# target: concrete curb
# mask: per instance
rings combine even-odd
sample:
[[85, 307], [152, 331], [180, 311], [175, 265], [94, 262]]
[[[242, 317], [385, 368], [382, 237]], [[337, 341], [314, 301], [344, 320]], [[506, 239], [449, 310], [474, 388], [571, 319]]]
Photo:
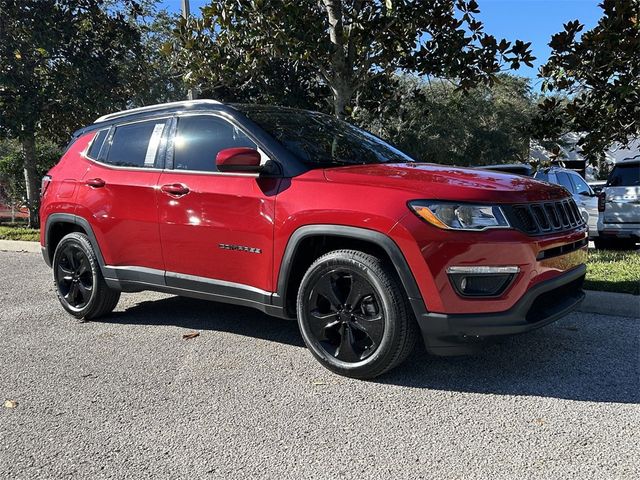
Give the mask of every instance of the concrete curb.
[[[587, 290], [585, 299], [577, 310], [581, 312], [631, 317], [640, 319], [640, 296], [636, 296], [628, 294]], [[25, 241], [0, 240], [0, 251], [18, 252], [41, 253], [41, 248], [39, 242]]]
[[629, 294], [609, 292], [585, 290], [586, 297], [577, 310], [581, 312], [630, 317], [640, 319], [640, 296]]
[[3, 240], [0, 240], [0, 251], [18, 252], [41, 253], [41, 247], [39, 242], [29, 241]]

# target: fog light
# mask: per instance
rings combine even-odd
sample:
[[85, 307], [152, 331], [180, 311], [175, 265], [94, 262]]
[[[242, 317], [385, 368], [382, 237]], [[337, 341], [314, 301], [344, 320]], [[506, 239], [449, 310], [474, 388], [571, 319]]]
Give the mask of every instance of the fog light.
[[501, 295], [511, 283], [519, 271], [519, 267], [515, 266], [501, 267], [475, 266], [461, 267], [449, 267], [447, 270], [451, 284], [459, 295], [467, 297], [495, 297]]

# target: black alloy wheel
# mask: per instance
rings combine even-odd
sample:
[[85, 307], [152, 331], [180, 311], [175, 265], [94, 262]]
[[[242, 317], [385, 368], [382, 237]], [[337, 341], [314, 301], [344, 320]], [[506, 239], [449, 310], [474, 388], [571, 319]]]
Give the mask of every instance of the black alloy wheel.
[[80, 310], [86, 306], [90, 301], [94, 285], [93, 273], [87, 256], [78, 244], [67, 243], [61, 251], [59, 260], [56, 266], [56, 271], [55, 275], [58, 291], [62, 297], [72, 309]]
[[382, 341], [384, 329], [384, 316], [373, 286], [361, 275], [346, 268], [337, 268], [324, 274], [313, 287], [308, 308], [309, 321], [313, 334], [325, 351], [336, 358], [346, 362], [355, 362], [363, 360], [372, 354]]
[[407, 301], [406, 294], [393, 266], [385, 260], [370, 254], [354, 250], [336, 250], [321, 256], [309, 267], [300, 284], [297, 300], [298, 321], [301, 333], [307, 347], [318, 361], [325, 367], [339, 374], [362, 379], [376, 377], [401, 363], [413, 350], [417, 337], [418, 328]]
[[62, 238], [56, 247], [52, 262], [55, 289], [59, 300], [64, 309], [76, 318], [88, 320], [110, 313], [116, 306], [120, 297], [120, 291], [110, 288], [104, 280], [94, 248], [86, 235], [79, 232], [73, 232]]

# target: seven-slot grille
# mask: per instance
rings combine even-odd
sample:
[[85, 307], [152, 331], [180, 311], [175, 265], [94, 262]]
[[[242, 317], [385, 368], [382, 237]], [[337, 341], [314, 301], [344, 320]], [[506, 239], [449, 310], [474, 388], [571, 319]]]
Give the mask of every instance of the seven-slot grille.
[[559, 232], [570, 230], [584, 225], [584, 221], [573, 199], [566, 199], [557, 201], [511, 205], [503, 209], [511, 225], [516, 228], [530, 235], [536, 235]]

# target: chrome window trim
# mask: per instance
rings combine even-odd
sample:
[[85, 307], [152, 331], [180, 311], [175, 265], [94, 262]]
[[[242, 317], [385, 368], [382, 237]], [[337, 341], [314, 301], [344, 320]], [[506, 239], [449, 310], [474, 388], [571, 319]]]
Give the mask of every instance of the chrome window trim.
[[215, 172], [205, 171], [191, 170], [171, 169], [166, 168], [162, 170], [165, 173], [192, 174], [191, 175], [195, 174], [199, 175], [228, 176], [254, 177], [256, 178], [261, 175], [258, 173], [228, 172]]
[[[93, 140], [82, 154], [87, 160], [109, 169], [120, 170], [153, 172], [170, 172], [191, 175], [233, 176], [258, 178], [261, 174], [257, 173], [229, 172], [188, 170], [181, 170], [173, 168], [173, 142], [177, 127], [177, 122], [180, 117], [191, 116], [213, 116], [229, 122], [236, 128], [243, 132], [250, 140], [256, 144], [257, 149], [265, 159], [263, 164], [273, 160], [273, 156], [255, 136], [240, 125], [229, 113], [222, 111], [203, 111], [181, 110], [176, 112], [164, 113], [139, 119], [114, 123], [97, 131], [108, 129], [109, 131], [100, 152], [101, 155], [106, 144], [110, 149], [115, 132], [118, 127], [145, 122], [151, 122], [157, 120], [165, 120], [165, 130], [167, 134], [166, 143], [163, 154], [165, 158], [163, 168], [119, 166], [110, 164], [98, 159], [91, 158], [86, 155]], [[178, 105], [186, 102], [174, 102]], [[171, 127], [175, 120], [175, 128]]]
[[[161, 143], [156, 154], [156, 161], [159, 156], [164, 156], [166, 153], [166, 145], [162, 148], [162, 142], [166, 143], [163, 139], [165, 136], [165, 132], [169, 124], [168, 120], [171, 120], [172, 115], [165, 115], [161, 116], [142, 119], [110, 125], [108, 128], [110, 130], [101, 148], [99, 158], [108, 141], [108, 148], [110, 149], [117, 128], [138, 123], [147, 122], [153, 122], [159, 120], [164, 120], [165, 125], [163, 133], [163, 138], [161, 138]], [[88, 152], [88, 146], [87, 149], [83, 154], [85, 158], [101, 166], [112, 169], [119, 170], [144, 171], [154, 171], [159, 172], [165, 169], [164, 161], [162, 168], [152, 167], [138, 167], [113, 165], [101, 160], [95, 159], [88, 156], [85, 152]]]
[[86, 157], [89, 161], [96, 164], [106, 168], [117, 170], [143, 171], [146, 172], [156, 172], [156, 173], [160, 172], [165, 171], [165, 169], [150, 167], [145, 168], [141, 167], [136, 167], [116, 166], [104, 163], [100, 161], [92, 159], [93, 158]]

